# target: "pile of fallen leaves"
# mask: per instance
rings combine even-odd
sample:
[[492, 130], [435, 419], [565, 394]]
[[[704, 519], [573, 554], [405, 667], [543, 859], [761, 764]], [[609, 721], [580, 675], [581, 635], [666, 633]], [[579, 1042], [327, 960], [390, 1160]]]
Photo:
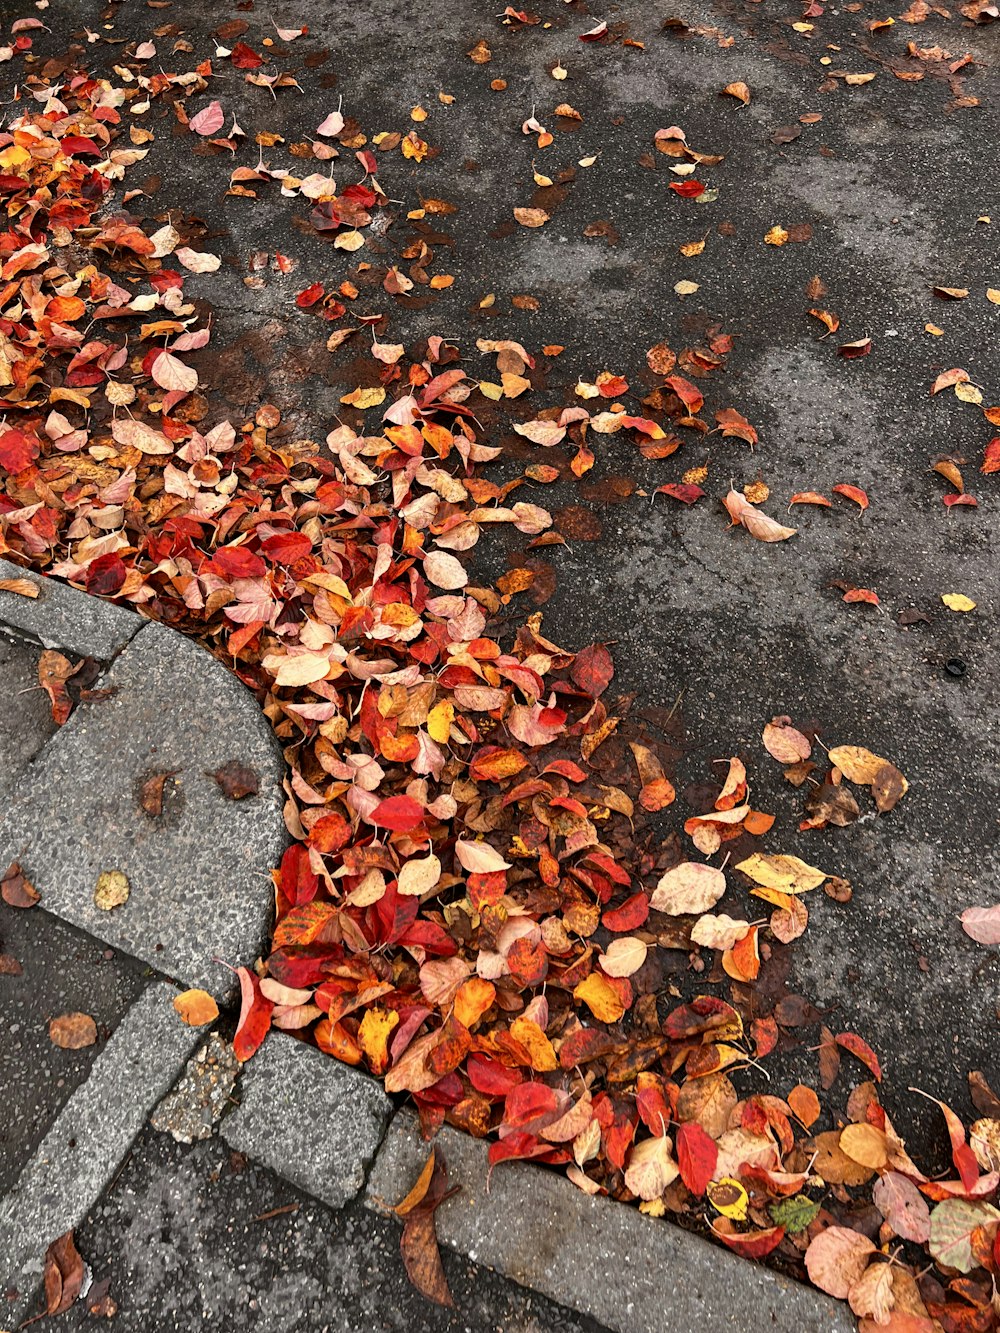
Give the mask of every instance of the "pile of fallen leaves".
[[[272, 1025], [292, 1032], [412, 1098], [428, 1136], [445, 1121], [490, 1141], [490, 1163], [529, 1158], [561, 1168], [581, 1190], [639, 1202], [645, 1213], [694, 1219], [737, 1253], [798, 1263], [869, 1323], [903, 1331], [987, 1329], [996, 1325], [1000, 1103], [981, 1077], [972, 1086], [982, 1116], [970, 1134], [944, 1105], [957, 1177], [930, 1181], [911, 1160], [879, 1101], [880, 1060], [857, 1033], [835, 1031], [767, 965], [808, 927], [808, 893], [848, 903], [851, 886], [794, 856], [762, 850], [774, 817], [753, 807], [745, 765], [734, 757], [700, 809], [664, 838], [661, 814], [675, 801], [665, 740], [644, 735], [629, 720], [629, 700], [612, 699], [613, 659], [600, 643], [572, 652], [548, 640], [536, 611], [500, 640], [497, 619], [534, 580], [528, 566], [477, 586], [460, 556], [500, 523], [544, 545], [561, 541], [545, 508], [519, 497], [556, 474], [540, 462], [501, 484], [477, 474], [502, 451], [481, 437], [476, 407], [515, 400], [531, 387], [535, 356], [515, 341], [481, 341], [477, 350], [495, 358], [495, 379], [472, 379], [452, 344], [433, 336], [412, 347], [375, 339], [376, 314], [330, 336], [330, 350], [367, 322], [374, 340], [364, 383], [341, 400], [357, 414], [318, 442], [291, 438], [271, 404], [240, 422], [219, 419], [190, 359], [211, 337], [185, 292], [185, 274], [214, 272], [218, 258], [191, 247], [171, 223], [150, 232], [111, 198], [115, 182], [148, 150], [121, 136], [125, 103], [172, 87], [165, 74], [129, 91], [82, 73], [24, 92], [37, 103], [0, 135], [0, 187], [9, 221], [0, 238], [0, 552], [196, 635], [257, 692], [288, 759], [286, 821], [293, 840], [274, 876], [277, 909], [272, 951], [256, 971], [239, 968], [244, 1001], [234, 1045], [249, 1060]], [[514, 429], [540, 448], [574, 439], [577, 476], [588, 469], [587, 432], [631, 432], [647, 459], [669, 456], [681, 427], [704, 431], [701, 393], [662, 346], [648, 356], [661, 381], [641, 418], [619, 404], [628, 382], [606, 371], [574, 393], [609, 407], [550, 407]], [[813, 759], [815, 737], [776, 717], [761, 738], [793, 784], [810, 783], [802, 827], [849, 824], [868, 800], [885, 814], [906, 794], [906, 779], [890, 762], [854, 744]], [[809, 1086], [740, 1096], [730, 1076], [801, 1040], [805, 1026], [818, 1031], [819, 1082], [829, 1090], [846, 1054], [866, 1072], [836, 1127], [816, 1133], [821, 1102]], [[339, 192], [331, 179], [255, 170], [239, 180], [283, 179], [312, 202], [314, 226], [349, 238], [370, 225], [385, 197], [362, 150], [363, 181]], [[407, 1208], [422, 1247], [446, 1183], [434, 1158]], [[733, 520], [767, 541], [792, 536], [733, 490], [725, 502]], [[724, 336], [680, 356], [695, 375], [721, 363], [729, 344]], [[720, 411], [715, 428], [753, 444], [754, 428], [733, 409]], [[312, 285], [297, 302], [336, 321], [344, 312]], [[215, 135], [223, 125], [214, 103], [188, 122], [192, 134]], [[416, 1262], [428, 1293], [443, 1298], [441, 1272]], [[685, 503], [703, 493], [693, 479], [662, 488]], [[336, 112], [317, 131], [332, 138], [349, 131]], [[701, 993], [684, 1000], [678, 984], [702, 976]], [[53, 698], [68, 714], [65, 680], [53, 681]], [[391, 266], [385, 290], [410, 280]]]

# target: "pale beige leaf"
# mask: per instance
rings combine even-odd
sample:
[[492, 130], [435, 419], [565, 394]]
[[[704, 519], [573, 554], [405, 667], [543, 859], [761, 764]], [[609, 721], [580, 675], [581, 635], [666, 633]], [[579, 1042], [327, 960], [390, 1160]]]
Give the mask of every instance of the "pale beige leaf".
[[614, 939], [605, 952], [598, 957], [602, 970], [610, 977], [630, 977], [644, 964], [647, 954], [647, 944], [633, 935]]
[[726, 891], [726, 878], [721, 870], [703, 863], [686, 862], [668, 871], [660, 879], [650, 898], [650, 905], [654, 910], [673, 915], [703, 913], [716, 904]]
[[808, 1274], [814, 1285], [838, 1299], [847, 1299], [850, 1289], [860, 1278], [868, 1266], [870, 1257], [875, 1251], [875, 1247], [867, 1237], [852, 1229], [832, 1225], [814, 1237], [806, 1252], [805, 1261]]

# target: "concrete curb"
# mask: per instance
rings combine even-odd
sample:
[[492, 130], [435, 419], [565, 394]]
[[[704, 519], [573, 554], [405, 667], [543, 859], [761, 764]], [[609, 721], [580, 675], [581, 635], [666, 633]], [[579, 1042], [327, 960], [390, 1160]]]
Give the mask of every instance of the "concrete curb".
[[[437, 1236], [449, 1248], [620, 1333], [660, 1333], [668, 1325], [676, 1329], [740, 1330], [765, 1327], [775, 1333], [850, 1333], [856, 1326], [846, 1307], [788, 1278], [732, 1254], [668, 1222], [645, 1217], [636, 1209], [601, 1196], [587, 1196], [563, 1177], [527, 1164], [504, 1163], [488, 1178], [488, 1146], [447, 1126], [435, 1137], [449, 1167], [449, 1182], [462, 1188], [436, 1212]], [[370, 1177], [364, 1203], [372, 1209], [385, 1214], [406, 1195], [427, 1159], [430, 1145], [422, 1140], [415, 1115], [401, 1111], [393, 1120]]]
[[77, 656], [91, 656], [102, 662], [110, 663], [146, 622], [135, 612], [81, 592], [69, 586], [0, 558], [0, 579], [26, 579], [38, 589], [38, 596], [33, 598], [0, 589], [0, 623], [17, 634], [34, 639], [46, 647], [62, 649]]
[[[183, 635], [105, 604], [66, 586], [49, 585], [37, 602], [0, 592], [0, 624], [48, 643], [72, 644], [73, 651], [112, 661], [100, 683], [112, 697], [80, 706], [20, 774], [15, 793], [0, 824], [0, 865], [18, 861], [41, 894], [44, 908], [187, 985], [204, 987], [225, 1002], [235, 994], [235, 978], [214, 959], [250, 964], [266, 946], [273, 903], [270, 875], [288, 842], [282, 815], [284, 765], [279, 745], [252, 695], [221, 663]], [[212, 774], [234, 759], [256, 773], [260, 791], [241, 800], [228, 799]], [[112, 870], [124, 872], [130, 887], [128, 901], [110, 911], [97, 907], [93, 896], [99, 875]], [[139, 804], [141, 783], [156, 773], [168, 773], [161, 814], [152, 816]], [[68, 628], [78, 606], [77, 629]]]
[[28, 1310], [41, 1279], [43, 1255], [50, 1242], [79, 1224], [96, 1202], [142, 1128], [152, 1108], [177, 1079], [194, 1047], [203, 1039], [205, 1030], [184, 1026], [172, 1006], [174, 987], [157, 981], [133, 1005], [95, 1061], [88, 1079], [73, 1093], [9, 1194], [0, 1203], [0, 1292], [17, 1288], [18, 1296], [0, 1309], [0, 1317], [15, 1326]]
[[229, 1146], [265, 1165], [336, 1210], [359, 1195], [392, 1113], [392, 1104], [378, 1082], [288, 1035], [274, 1030], [243, 1069], [240, 1082], [240, 1107], [223, 1120], [219, 1131]]

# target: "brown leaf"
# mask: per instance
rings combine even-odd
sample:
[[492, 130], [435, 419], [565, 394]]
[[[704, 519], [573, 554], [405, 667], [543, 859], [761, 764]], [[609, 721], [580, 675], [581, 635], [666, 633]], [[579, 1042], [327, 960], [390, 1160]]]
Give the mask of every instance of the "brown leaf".
[[411, 1282], [426, 1298], [440, 1305], [451, 1308], [454, 1304], [443, 1269], [434, 1220], [435, 1209], [455, 1191], [447, 1189], [447, 1167], [440, 1149], [433, 1148], [414, 1186], [395, 1210], [397, 1214], [406, 1218], [400, 1248], [405, 1267]]
[[44, 650], [39, 660], [38, 672], [39, 684], [50, 697], [53, 721], [59, 726], [63, 725], [69, 718], [73, 706], [66, 687], [66, 682], [73, 673], [74, 667], [67, 657], [53, 650]]
[[0, 895], [9, 906], [17, 908], [30, 908], [38, 903], [41, 896], [31, 883], [24, 875], [19, 864], [14, 861], [5, 873], [0, 884]]
[[138, 792], [138, 802], [143, 811], [152, 817], [159, 817], [163, 811], [164, 789], [165, 783], [168, 778], [175, 775], [177, 770], [154, 773], [145, 778], [140, 784]]
[[234, 759], [228, 762], [211, 774], [226, 797], [231, 800], [240, 800], [259, 793], [259, 778], [257, 773], [250, 767]]
[[5, 591], [29, 598], [36, 598], [40, 595], [38, 586], [30, 580], [25, 578], [17, 578], [7, 579], [0, 579], [0, 591]]
[[49, 1025], [49, 1036], [54, 1044], [63, 1049], [74, 1050], [84, 1048], [95, 1044], [97, 1040], [97, 1029], [93, 1018], [86, 1014], [78, 1012], [70, 1012], [51, 1019]]
[[66, 1312], [76, 1300], [81, 1290], [85, 1273], [83, 1261], [74, 1244], [73, 1234], [71, 1229], [50, 1244], [45, 1254], [44, 1267], [44, 1286], [46, 1301], [46, 1313], [51, 1316]]

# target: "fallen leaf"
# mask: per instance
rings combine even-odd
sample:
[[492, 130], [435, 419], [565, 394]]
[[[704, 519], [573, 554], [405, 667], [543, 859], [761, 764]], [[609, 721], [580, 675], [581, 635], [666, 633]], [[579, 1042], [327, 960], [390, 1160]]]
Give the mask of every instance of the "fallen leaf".
[[97, 1042], [97, 1028], [93, 1018], [86, 1014], [78, 1012], [70, 1012], [51, 1019], [49, 1023], [49, 1035], [53, 1044], [63, 1049], [74, 1050], [91, 1046]]
[[960, 918], [963, 929], [971, 938], [981, 944], [990, 945], [1000, 944], [1000, 904], [990, 907], [971, 907], [962, 912]]
[[19, 864], [14, 861], [6, 871], [0, 881], [0, 895], [8, 906], [25, 909], [35, 906], [40, 900], [41, 896], [24, 874]]
[[660, 879], [650, 898], [651, 909], [673, 915], [706, 913], [726, 892], [726, 877], [721, 870], [703, 863], [686, 862], [666, 872]]
[[209, 993], [201, 989], [194, 988], [182, 992], [174, 997], [173, 1006], [183, 1022], [189, 1026], [200, 1027], [215, 1021], [219, 1014], [218, 1004]]
[[84, 1263], [76, 1248], [72, 1229], [50, 1244], [45, 1252], [43, 1276], [46, 1306], [46, 1313], [51, 1316], [67, 1312], [80, 1295], [86, 1274]]
[[110, 911], [125, 904], [128, 900], [130, 893], [130, 884], [124, 873], [119, 870], [103, 871], [98, 877], [94, 892], [94, 903], [100, 910]]

